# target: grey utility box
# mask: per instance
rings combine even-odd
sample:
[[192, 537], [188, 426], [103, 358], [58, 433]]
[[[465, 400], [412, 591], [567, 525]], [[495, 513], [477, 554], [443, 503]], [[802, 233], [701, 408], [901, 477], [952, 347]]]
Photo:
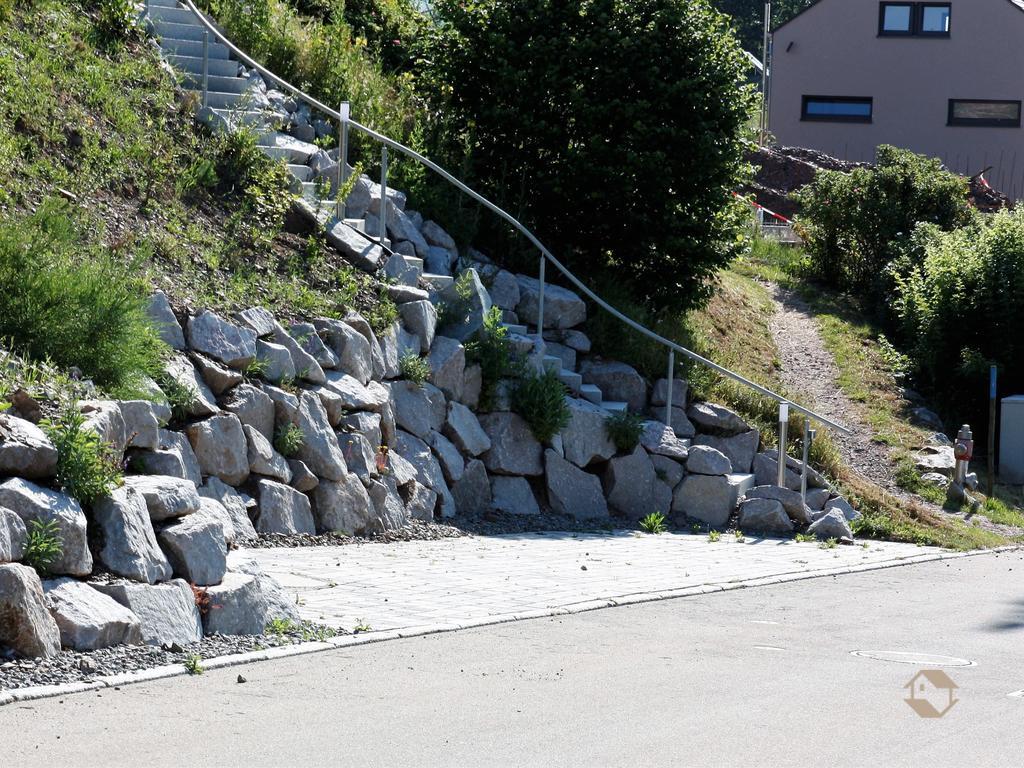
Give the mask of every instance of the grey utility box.
[[1004, 398], [1002, 401], [999, 462], [999, 481], [1007, 484], [1024, 484], [1024, 394]]

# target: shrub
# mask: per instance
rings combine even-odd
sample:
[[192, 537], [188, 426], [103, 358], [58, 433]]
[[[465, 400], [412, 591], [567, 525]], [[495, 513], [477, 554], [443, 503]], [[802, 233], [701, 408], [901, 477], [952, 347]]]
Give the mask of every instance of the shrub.
[[114, 48], [124, 41], [136, 35], [137, 31], [136, 21], [138, 12], [133, 0], [100, 0], [95, 27], [97, 41], [100, 47], [108, 50]]
[[402, 377], [418, 385], [422, 386], [428, 379], [431, 373], [429, 362], [424, 358], [412, 351], [406, 351], [400, 359], [399, 364]]
[[526, 421], [535, 437], [543, 443], [547, 443], [568, 425], [571, 415], [565, 398], [567, 390], [555, 371], [546, 370], [541, 373], [532, 372], [523, 375], [516, 383], [511, 400], [512, 410], [519, 414]]
[[611, 414], [605, 420], [605, 429], [608, 436], [620, 452], [632, 452], [638, 445], [643, 432], [645, 419], [641, 416], [624, 411]]
[[304, 434], [301, 428], [294, 424], [289, 424], [277, 429], [274, 436], [274, 448], [284, 457], [289, 458], [295, 455], [300, 449], [304, 443]]
[[56, 520], [52, 519], [43, 521], [36, 519], [29, 521], [27, 528], [27, 542], [24, 550], [23, 561], [42, 575], [46, 574], [50, 565], [61, 556], [63, 549], [59, 526]]
[[979, 427], [985, 423], [986, 383], [990, 363], [1000, 367], [1000, 383], [1005, 392], [1018, 391], [1024, 384], [1024, 340], [1019, 329], [1024, 328], [1024, 210], [1000, 212], [954, 232], [943, 232], [935, 227], [922, 227], [915, 235], [922, 257], [903, 274], [894, 275], [897, 289], [894, 304], [905, 349], [913, 363], [917, 379], [949, 405], [956, 404], [959, 420]]
[[909, 245], [915, 226], [920, 222], [929, 222], [944, 230], [950, 230], [968, 223], [973, 218], [968, 202], [968, 186], [965, 179], [943, 169], [941, 161], [889, 146], [878, 147], [875, 167], [854, 169], [851, 173], [820, 171], [812, 183], [795, 195], [803, 209], [797, 221], [805, 240], [813, 274], [835, 287], [866, 295], [875, 290], [874, 298], [884, 302], [887, 293], [878, 282], [888, 266]]
[[481, 411], [488, 411], [492, 408], [498, 382], [502, 379], [512, 376], [518, 371], [519, 365], [515, 357], [508, 331], [502, 322], [502, 314], [499, 308], [493, 306], [484, 319], [482, 328], [465, 345], [467, 362], [480, 364], [482, 384], [479, 402]]
[[[575, 4], [550, 0], [438, 0], [430, 5], [437, 22], [422, 82], [433, 101], [437, 118], [435, 151], [449, 166], [468, 170], [468, 179], [497, 203], [534, 227], [539, 237], [571, 265], [627, 281], [636, 297], [656, 306], [685, 309], [710, 296], [709, 278], [735, 255], [742, 240], [739, 222], [748, 217], [728, 194], [745, 173], [743, 135], [753, 102], [751, 89], [741, 85], [749, 64], [728, 30], [728, 20], [702, 0], [587, 0]], [[504, 225], [489, 217], [483, 244], [499, 252], [507, 245]], [[530, 250], [529, 265], [535, 264], [536, 251]]]
[[74, 497], [87, 508], [121, 482], [122, 468], [110, 445], [101, 440], [94, 430], [85, 427], [85, 418], [74, 406], [68, 406], [58, 422], [43, 422], [46, 433], [58, 451], [57, 481], [61, 488]]
[[90, 245], [89, 235], [65, 204], [48, 200], [33, 216], [0, 219], [0, 338], [8, 339], [14, 349], [40, 361], [46, 359], [63, 368], [77, 367], [86, 377], [109, 389], [131, 389], [139, 373], [156, 374], [165, 348], [146, 313], [148, 290], [140, 276], [139, 260], [98, 245]]

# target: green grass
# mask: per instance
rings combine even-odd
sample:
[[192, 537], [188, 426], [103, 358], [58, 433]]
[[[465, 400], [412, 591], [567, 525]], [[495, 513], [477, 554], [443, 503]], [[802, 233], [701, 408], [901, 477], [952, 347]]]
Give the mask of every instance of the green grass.
[[164, 287], [178, 302], [228, 313], [259, 303], [285, 319], [314, 316], [341, 317], [355, 308], [379, 331], [397, 318], [397, 309], [377, 282], [356, 270], [318, 239], [282, 231], [284, 213], [290, 204], [284, 167], [263, 157], [248, 134], [212, 137], [194, 123], [192, 112], [150, 44], [132, 36], [122, 39], [123, 0], [105, 0], [101, 5], [83, 0], [39, 0], [8, 5], [0, 33], [0, 286], [0, 337], [4, 346], [33, 363], [48, 361], [64, 369], [75, 365], [107, 394], [132, 395], [137, 373], [154, 371], [159, 353], [137, 310], [154, 283]]
[[27, 527], [27, 540], [24, 548], [23, 561], [39, 573], [44, 575], [48, 573], [49, 566], [62, 555], [63, 545], [57, 520], [30, 520]]
[[[863, 411], [879, 439], [895, 447], [895, 457], [901, 461], [901, 477], [910, 480], [905, 468], [912, 448], [923, 445], [928, 433], [906, 422], [887, 353], [877, 340], [877, 332], [844, 299], [803, 282], [798, 273], [803, 257], [799, 250], [764, 242], [755, 244], [752, 254], [737, 261], [720, 275], [720, 290], [705, 309], [691, 314], [687, 320], [696, 350], [753, 380], [799, 401], [799, 393], [786, 393], [779, 380], [779, 360], [769, 324], [775, 307], [763, 281], [774, 281], [799, 292], [817, 316], [826, 348], [835, 356], [840, 372], [839, 386]], [[1006, 544], [1005, 538], [953, 517], [940, 517], [917, 502], [905, 503], [845, 467], [832, 437], [821, 432], [813, 447], [812, 463], [833, 480], [839, 491], [865, 516], [853, 526], [857, 536], [917, 543], [963, 550]], [[695, 396], [731, 406], [762, 431], [762, 438], [768, 446], [774, 445], [777, 413], [776, 403], [693, 367], [690, 378]], [[790, 424], [790, 434], [802, 434], [802, 421]], [[790, 444], [797, 451], [799, 440]]]
[[401, 357], [399, 361], [400, 374], [403, 378], [421, 386], [429, 379], [431, 373], [431, 369], [428, 361], [424, 358], [412, 351], [406, 351]]
[[85, 418], [75, 406], [68, 406], [59, 419], [42, 423], [48, 436], [57, 450], [58, 456], [56, 480], [59, 486], [87, 508], [104, 496], [121, 483], [123, 472], [119, 461], [120, 455], [115, 456], [112, 447], [101, 440], [95, 431], [85, 426]]
[[285, 458], [289, 458], [295, 455], [301, 448], [304, 443], [305, 436], [301, 428], [294, 424], [288, 424], [278, 428], [275, 432], [273, 443], [274, 448]]
[[517, 413], [526, 421], [535, 437], [542, 443], [547, 443], [569, 424], [571, 414], [565, 398], [566, 390], [557, 373], [551, 370], [545, 370], [539, 373], [535, 372], [524, 373], [516, 382], [511, 397], [512, 410]]
[[639, 521], [639, 527], [644, 531], [653, 534], [659, 534], [663, 533], [667, 530], [666, 519], [663, 513], [653, 512], [647, 515]]

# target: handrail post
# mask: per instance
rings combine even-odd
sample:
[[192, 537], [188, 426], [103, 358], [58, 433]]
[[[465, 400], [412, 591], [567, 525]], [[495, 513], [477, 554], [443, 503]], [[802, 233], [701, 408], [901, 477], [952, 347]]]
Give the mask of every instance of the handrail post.
[[335, 190], [336, 200], [336, 217], [339, 221], [343, 221], [345, 217], [345, 200], [341, 194], [341, 190], [347, 180], [348, 129], [348, 124], [350, 113], [350, 102], [341, 102], [339, 109], [339, 122], [338, 126], [339, 140], [339, 147], [338, 162], [339, 168], [337, 186]]
[[789, 409], [789, 402], [781, 402], [779, 409], [779, 432], [777, 485], [780, 487], [786, 487], [785, 482], [788, 431]]
[[206, 108], [208, 104], [208, 90], [209, 68], [209, 34], [208, 30], [204, 30], [203, 35], [203, 63], [202, 86], [202, 107]]
[[381, 162], [381, 197], [380, 216], [379, 239], [382, 246], [386, 239], [387, 227], [386, 223], [387, 213], [387, 184], [388, 162], [388, 151], [387, 146], [382, 147]]
[[673, 386], [674, 380], [675, 354], [675, 350], [670, 348], [668, 360], [667, 390], [665, 410], [665, 424], [672, 429]]
[[545, 291], [546, 275], [546, 259], [542, 253], [540, 260], [539, 273], [539, 292], [538, 315], [537, 321], [538, 325], [537, 335], [540, 342], [543, 342], [544, 314]]
[[805, 422], [805, 428], [803, 444], [803, 463], [801, 475], [801, 495], [802, 503], [806, 506], [807, 487], [808, 483], [809, 461], [811, 445], [816, 436], [816, 430], [810, 428], [810, 421], [808, 418]]

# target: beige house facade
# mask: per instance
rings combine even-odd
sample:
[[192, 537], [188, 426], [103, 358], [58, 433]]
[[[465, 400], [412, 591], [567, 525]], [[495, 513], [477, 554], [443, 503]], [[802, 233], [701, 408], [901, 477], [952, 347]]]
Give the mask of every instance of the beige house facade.
[[820, 0], [773, 32], [770, 129], [780, 144], [818, 149], [848, 161], [872, 161], [878, 144], [890, 144], [940, 158], [952, 170], [971, 176], [985, 169], [988, 182], [1015, 199], [1024, 198], [1024, 130], [1021, 111], [1024, 95], [1024, 0], [951, 0], [947, 2], [893, 2], [874, 0]]

